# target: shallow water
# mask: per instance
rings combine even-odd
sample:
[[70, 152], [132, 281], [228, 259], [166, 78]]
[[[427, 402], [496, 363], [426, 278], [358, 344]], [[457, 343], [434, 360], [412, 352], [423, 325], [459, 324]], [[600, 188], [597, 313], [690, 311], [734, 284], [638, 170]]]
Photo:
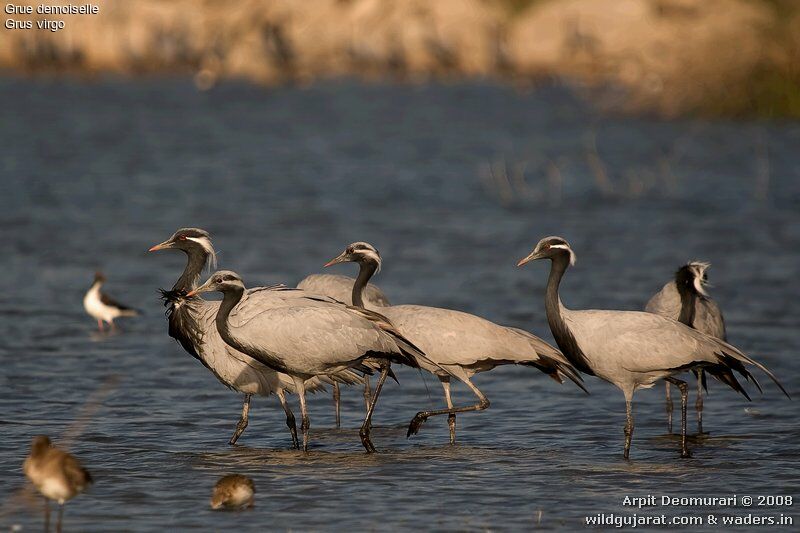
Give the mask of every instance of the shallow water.
[[[385, 266], [376, 280], [393, 300], [458, 308], [550, 338], [541, 306], [547, 265], [513, 266], [544, 235], [561, 234], [570, 240], [579, 258], [561, 287], [567, 306], [638, 309], [687, 258], [712, 261], [713, 292], [727, 316], [729, 340], [772, 368], [790, 392], [798, 396], [800, 215], [799, 125], [602, 118], [555, 87], [522, 93], [493, 85], [372, 86], [344, 83], [270, 90], [233, 84], [200, 94], [187, 81], [81, 82], [0, 80], [0, 216], [4, 249], [0, 331], [0, 528], [40, 529], [42, 504], [27, 492], [20, 468], [33, 434], [46, 433], [78, 455], [96, 478], [96, 486], [67, 506], [65, 529], [83, 531], [239, 528], [249, 530], [407, 529], [468, 530], [580, 528], [584, 517], [601, 513], [700, 516], [711, 514], [778, 516], [778, 508], [622, 507], [624, 496], [704, 496], [789, 494], [798, 497], [798, 401], [788, 401], [765, 377], [751, 404], [714, 381], [705, 405], [707, 437], [692, 439], [693, 459], [678, 459], [678, 438], [666, 435], [662, 387], [638, 393], [632, 461], [622, 461], [624, 402], [618, 389], [588, 377], [589, 397], [530, 368], [501, 368], [474, 380], [493, 402], [489, 411], [459, 416], [459, 445], [448, 446], [446, 418], [429, 420], [418, 436], [406, 440], [405, 426], [417, 410], [444, 404], [437, 380], [399, 369], [400, 385], [388, 383], [376, 414], [374, 441], [382, 453], [368, 457], [359, 444], [360, 390], [343, 390], [343, 430], [334, 430], [330, 394], [311, 398], [312, 449], [307, 455], [291, 450], [276, 398], [254, 398], [250, 426], [235, 448], [226, 445], [239, 414], [241, 396], [228, 391], [169, 337], [156, 289], [170, 286], [183, 266], [183, 255], [144, 253], [181, 226], [201, 226], [213, 232], [222, 266], [239, 271], [250, 284], [294, 283], [356, 240], [369, 240], [381, 250]], [[145, 311], [140, 319], [123, 321], [118, 335], [97, 335], [80, 302], [97, 267], [109, 275], [108, 292]], [[207, 503], [214, 480], [230, 471], [253, 476], [258, 491], [255, 509], [237, 514], [210, 512]], [[610, 186], [592, 165], [591, 132]], [[456, 387], [456, 402], [474, 402], [469, 392]], [[719, 530], [705, 523], [691, 530]]]

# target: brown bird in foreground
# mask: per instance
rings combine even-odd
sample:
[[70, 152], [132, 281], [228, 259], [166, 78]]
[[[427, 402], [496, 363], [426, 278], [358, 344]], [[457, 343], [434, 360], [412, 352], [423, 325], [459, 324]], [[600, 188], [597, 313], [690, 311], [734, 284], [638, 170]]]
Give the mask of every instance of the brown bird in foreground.
[[246, 507], [249, 508], [253, 506], [254, 502], [255, 487], [253, 481], [249, 478], [245, 476], [237, 474], [231, 474], [220, 478], [215, 485], [210, 503], [213, 510], [225, 509], [226, 510], [238, 510]]
[[49, 508], [49, 500], [57, 501], [59, 505], [59, 511], [56, 531], [61, 532], [64, 503], [80, 493], [92, 483], [92, 478], [88, 471], [82, 467], [76, 458], [70, 454], [54, 447], [49, 437], [41, 435], [34, 438], [29, 455], [23, 463], [23, 472], [45, 498], [45, 531], [49, 530], [50, 513]]

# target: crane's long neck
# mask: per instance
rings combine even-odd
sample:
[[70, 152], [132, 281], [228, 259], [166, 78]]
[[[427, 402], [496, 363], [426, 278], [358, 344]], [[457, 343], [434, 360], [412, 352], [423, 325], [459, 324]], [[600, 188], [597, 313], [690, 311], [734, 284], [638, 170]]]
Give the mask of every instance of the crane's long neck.
[[223, 299], [219, 307], [215, 320], [217, 329], [223, 339], [227, 343], [235, 346], [236, 342], [232, 334], [229, 324], [229, 316], [232, 311], [240, 302], [244, 294], [244, 289], [237, 287], [228, 289], [223, 294]]
[[579, 370], [590, 375], [594, 374], [585, 356], [565, 321], [562, 314], [562, 307], [559, 295], [559, 286], [562, 278], [569, 264], [569, 258], [565, 255], [559, 255], [552, 258], [552, 263], [545, 294], [545, 307], [547, 319], [552, 333], [559, 347], [570, 362]]
[[187, 263], [183, 272], [173, 287], [173, 291], [189, 291], [196, 288], [198, 280], [208, 261], [209, 255], [205, 250], [192, 248], [186, 251], [187, 257]]
[[683, 283], [678, 282], [677, 287], [681, 302], [681, 309], [678, 317], [678, 321], [688, 326], [693, 328], [695, 319], [697, 299], [698, 297], [697, 292]]
[[363, 295], [364, 291], [369, 281], [376, 271], [377, 269], [377, 264], [370, 261], [363, 261], [359, 263], [359, 273], [352, 289], [352, 302], [354, 306], [364, 308]]

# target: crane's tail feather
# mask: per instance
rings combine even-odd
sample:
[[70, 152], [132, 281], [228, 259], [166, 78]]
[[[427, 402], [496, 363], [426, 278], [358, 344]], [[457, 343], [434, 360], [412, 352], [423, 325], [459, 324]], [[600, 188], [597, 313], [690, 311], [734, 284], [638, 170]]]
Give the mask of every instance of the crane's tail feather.
[[746, 391], [737, 380], [731, 369], [723, 364], [711, 364], [703, 366], [706, 373], [710, 374], [718, 380], [727, 385], [744, 396], [750, 401], [752, 400]]
[[760, 385], [753, 375], [749, 373], [742, 363], [748, 363], [758, 368], [768, 376], [789, 399], [791, 399], [790, 395], [779, 381], [773, 372], [764, 365], [746, 355], [735, 347], [723, 341], [717, 340], [721, 348], [717, 353], [721, 363], [729, 366], [754, 383], [761, 392]]
[[583, 384], [583, 380], [577, 372], [568, 364], [540, 354], [536, 361], [528, 361], [519, 363], [524, 366], [531, 366], [536, 368], [543, 372], [556, 381], [563, 384], [565, 376], [586, 393], [590, 394]]

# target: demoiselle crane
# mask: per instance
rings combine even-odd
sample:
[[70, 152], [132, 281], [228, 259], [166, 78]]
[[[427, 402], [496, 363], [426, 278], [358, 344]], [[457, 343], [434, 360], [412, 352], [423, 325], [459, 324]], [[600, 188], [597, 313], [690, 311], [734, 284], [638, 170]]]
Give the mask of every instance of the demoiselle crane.
[[634, 428], [632, 405], [633, 396], [636, 389], [652, 387], [658, 380], [666, 379], [677, 386], [681, 392], [681, 457], [690, 457], [686, 439], [686, 417], [688, 390], [686, 382], [676, 379], [674, 375], [699, 367], [750, 399], [731, 371], [735, 371], [758, 386], [757, 382], [744, 365], [753, 365], [765, 372], [788, 397], [787, 393], [771, 371], [729, 344], [671, 319], [645, 312], [604, 310], [569, 310], [562, 304], [559, 295], [559, 284], [569, 266], [575, 263], [575, 254], [566, 240], [556, 236], [542, 238], [531, 253], [518, 262], [518, 266], [540, 259], [551, 259], [551, 268], [545, 295], [545, 309], [551, 331], [563, 353], [578, 370], [610, 382], [622, 390], [626, 401], [626, 416], [624, 458], [629, 458], [631, 440]]
[[[665, 284], [646, 304], [645, 311], [661, 315], [681, 322], [693, 328], [727, 342], [725, 323], [720, 307], [710, 296], [705, 289], [708, 282], [707, 271], [711, 263], [693, 261], [684, 265], [677, 271], [673, 280]], [[702, 416], [703, 412], [703, 389], [706, 385], [705, 375], [702, 368], [695, 371], [697, 382], [697, 396], [695, 404], [699, 433], [703, 434]], [[673, 403], [671, 397], [670, 383], [666, 381], [666, 407], [668, 418], [668, 431], [672, 432]], [[684, 299], [688, 306], [684, 315], [681, 315]]]
[[384, 382], [391, 370], [391, 362], [417, 367], [426, 359], [424, 354], [395, 330], [385, 317], [374, 312], [350, 306], [322, 297], [310, 295], [292, 299], [282, 298], [281, 293], [298, 289], [287, 289], [283, 291], [261, 290], [262, 297], [255, 303], [248, 302], [249, 295], [240, 276], [232, 271], [215, 272], [202, 286], [188, 293], [189, 298], [204, 292], [219, 291], [224, 295], [216, 316], [217, 329], [226, 343], [256, 359], [275, 370], [291, 376], [299, 397], [302, 414], [303, 449], [307, 451], [310, 422], [306, 406], [305, 389], [308, 380], [321, 375], [336, 380], [341, 372], [351, 369], [370, 372], [370, 364], [379, 364], [381, 373], [360, 431], [361, 441], [368, 453], [377, 451], [370, 439], [371, 419]]
[[[381, 313], [389, 318], [402, 334], [423, 350], [434, 366], [422, 360], [419, 366], [437, 376], [443, 386], [447, 409], [418, 412], [409, 425], [408, 436], [417, 433], [424, 422], [431, 416], [447, 414], [451, 445], [456, 442], [456, 413], [483, 410], [489, 408], [489, 400], [471, 381], [472, 376], [505, 364], [517, 364], [536, 367], [560, 383], [567, 377], [585, 391], [578, 373], [559, 351], [537, 337], [523, 330], [501, 326], [480, 317], [459, 311], [418, 305], [398, 305], [381, 308]], [[359, 274], [352, 288], [352, 301], [355, 306], [364, 306], [364, 290], [371, 276], [380, 269], [381, 259], [379, 252], [368, 242], [356, 242], [347, 246], [339, 256], [328, 262], [326, 266], [347, 262], [359, 263]], [[478, 404], [456, 408], [451, 401], [450, 386], [452, 376], [466, 385], [478, 398]]]
[[[187, 297], [188, 292], [195, 288], [202, 271], [210, 263], [215, 266], [216, 256], [209, 233], [199, 228], [183, 228], [178, 230], [167, 240], [150, 248], [150, 252], [169, 249], [180, 250], [187, 255], [186, 267], [170, 291], [161, 291], [167, 311], [170, 336], [177, 340], [188, 353], [196, 358], [228, 388], [244, 394], [242, 413], [229, 443], [234, 445], [247, 426], [252, 395], [267, 396], [276, 394], [286, 415], [286, 423], [291, 433], [293, 447], [299, 448], [295, 419], [286, 399], [286, 394], [295, 392], [293, 380], [287, 375], [278, 373], [254, 359], [228, 346], [219, 335], [214, 321], [220, 302], [206, 301], [199, 297]], [[305, 384], [308, 391], [324, 390], [321, 380], [314, 379]], [[356, 382], [361, 378], [351, 372], [347, 382]]]

